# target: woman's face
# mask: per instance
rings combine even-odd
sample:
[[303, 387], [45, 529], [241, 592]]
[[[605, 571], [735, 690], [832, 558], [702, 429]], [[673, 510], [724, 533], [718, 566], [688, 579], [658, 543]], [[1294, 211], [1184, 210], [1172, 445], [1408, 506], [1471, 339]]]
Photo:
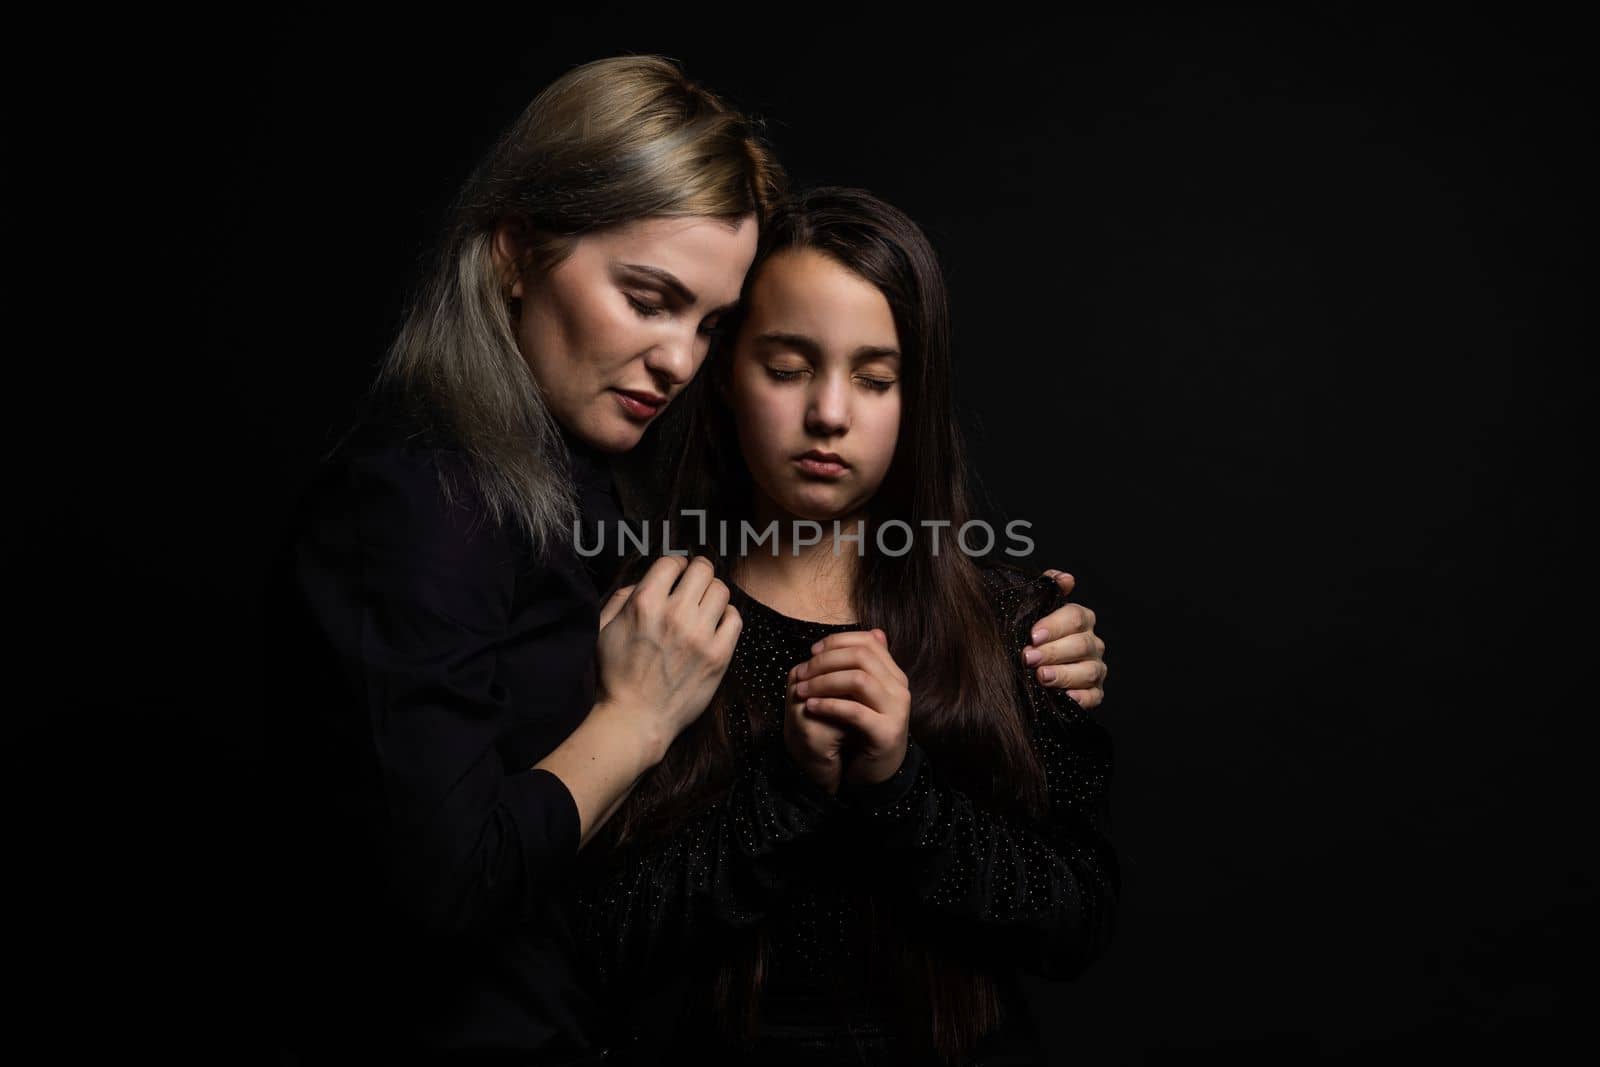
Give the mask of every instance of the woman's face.
[[[577, 438], [606, 453], [624, 452], [637, 444], [647, 425], [691, 379], [705, 358], [710, 338], [722, 315], [735, 305], [756, 249], [757, 225], [753, 215], [742, 218], [736, 228], [719, 219], [700, 217], [638, 219], [578, 238], [570, 254], [544, 277], [517, 278], [509, 292], [522, 303], [514, 328], [521, 351], [554, 417]], [[497, 230], [495, 253], [502, 264], [516, 260], [519, 252], [512, 229]]]
[[733, 410], [740, 445], [755, 486], [783, 515], [814, 520], [851, 519], [861, 514], [889, 470], [897, 442], [901, 410], [899, 339], [887, 299], [874, 285], [821, 253], [801, 248], [775, 254], [764, 262], [750, 290], [749, 301], [732, 356], [726, 395]]

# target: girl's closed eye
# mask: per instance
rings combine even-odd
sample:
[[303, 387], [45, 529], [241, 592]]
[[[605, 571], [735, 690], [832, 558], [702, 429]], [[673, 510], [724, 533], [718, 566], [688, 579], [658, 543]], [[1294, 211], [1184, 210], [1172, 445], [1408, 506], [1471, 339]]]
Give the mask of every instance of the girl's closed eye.
[[772, 367], [768, 366], [766, 371], [770, 377], [779, 382], [786, 382], [795, 380], [807, 372], [803, 369]]
[[886, 392], [896, 384], [896, 379], [884, 379], [864, 376], [857, 379], [869, 389], [876, 392]]

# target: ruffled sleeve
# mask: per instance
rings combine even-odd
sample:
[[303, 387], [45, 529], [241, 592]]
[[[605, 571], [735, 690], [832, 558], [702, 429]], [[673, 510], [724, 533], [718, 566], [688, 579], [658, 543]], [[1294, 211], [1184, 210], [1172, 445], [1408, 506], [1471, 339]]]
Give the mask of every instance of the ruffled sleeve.
[[[980, 946], [989, 955], [1048, 977], [1065, 978], [1077, 974], [1104, 952], [1112, 935], [1120, 882], [1119, 864], [1111, 841], [1108, 795], [1114, 755], [1109, 733], [1062, 691], [1042, 685], [1020, 659], [1030, 622], [1066, 601], [1058, 595], [1008, 631], [1008, 651], [1016, 665], [1016, 697], [1047, 779], [1048, 811], [1039, 819], [991, 810], [951, 784], [931, 758], [913, 739], [901, 769], [887, 781], [866, 788], [842, 789], [839, 797], [908, 879], [921, 909], [932, 920], [926, 927]], [[1004, 606], [1041, 600], [1013, 591], [1000, 597], [1003, 617], [1011, 614]]]

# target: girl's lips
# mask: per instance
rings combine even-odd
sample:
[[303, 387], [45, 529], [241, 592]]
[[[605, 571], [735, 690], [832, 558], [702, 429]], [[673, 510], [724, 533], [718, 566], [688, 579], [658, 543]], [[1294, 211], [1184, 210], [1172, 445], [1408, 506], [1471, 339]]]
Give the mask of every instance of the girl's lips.
[[648, 420], [658, 413], [664, 405], [664, 401], [653, 403], [648, 403], [640, 395], [619, 390], [612, 390], [618, 398], [619, 404], [627, 415], [633, 418], [641, 420]]
[[807, 456], [802, 456], [795, 459], [796, 464], [805, 472], [818, 477], [831, 478], [840, 477], [849, 469], [843, 462], [823, 460]]

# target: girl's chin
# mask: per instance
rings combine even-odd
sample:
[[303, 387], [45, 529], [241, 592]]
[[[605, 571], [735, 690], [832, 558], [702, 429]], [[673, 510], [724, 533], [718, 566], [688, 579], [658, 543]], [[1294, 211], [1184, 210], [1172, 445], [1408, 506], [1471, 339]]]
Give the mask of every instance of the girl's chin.
[[830, 523], [836, 519], [843, 520], [856, 510], [852, 505], [853, 501], [847, 499], [841, 492], [813, 491], [790, 494], [776, 502], [779, 508], [796, 520], [807, 520], [823, 523]]

